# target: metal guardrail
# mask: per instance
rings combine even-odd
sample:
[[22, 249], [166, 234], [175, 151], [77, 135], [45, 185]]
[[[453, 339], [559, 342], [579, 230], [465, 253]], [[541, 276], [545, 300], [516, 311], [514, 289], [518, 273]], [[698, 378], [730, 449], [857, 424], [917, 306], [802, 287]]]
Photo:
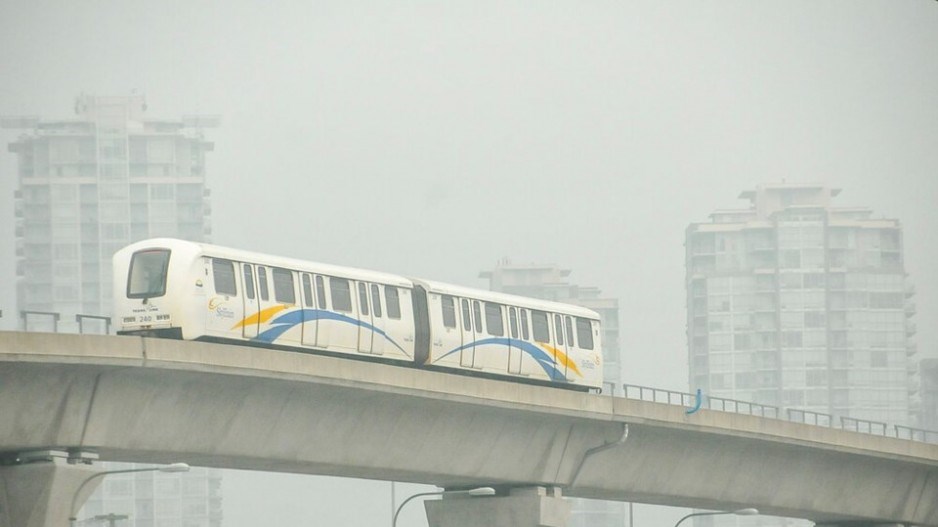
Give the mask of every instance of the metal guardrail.
[[[844, 416], [839, 417], [824, 413], [792, 408], [783, 409], [774, 406], [716, 397], [703, 396], [705, 407], [714, 411], [750, 415], [772, 419], [778, 419], [815, 426], [838, 428], [847, 431], [914, 441], [938, 444], [938, 431], [927, 430]], [[623, 384], [624, 396], [630, 399], [689, 407], [696, 405], [696, 394], [637, 385]]]
[[787, 421], [796, 422], [818, 426], [831, 427], [835, 421], [835, 417], [829, 414], [798, 409], [792, 409], [790, 408], [786, 410]]
[[895, 435], [897, 438], [930, 443], [938, 444], [938, 431], [934, 431], [897, 425], [894, 425]]
[[841, 416], [840, 419], [842, 429], [847, 430], [875, 435], [888, 436], [887, 431], [890, 427], [886, 423]]
[[637, 399], [645, 401], [679, 405], [684, 406], [694, 406], [697, 397], [693, 394], [638, 385], [623, 384], [624, 393], [626, 398]]
[[748, 402], [732, 399], [713, 397], [707, 396], [707, 407], [712, 410], [751, 415], [769, 418], [778, 418], [780, 409], [774, 406]]

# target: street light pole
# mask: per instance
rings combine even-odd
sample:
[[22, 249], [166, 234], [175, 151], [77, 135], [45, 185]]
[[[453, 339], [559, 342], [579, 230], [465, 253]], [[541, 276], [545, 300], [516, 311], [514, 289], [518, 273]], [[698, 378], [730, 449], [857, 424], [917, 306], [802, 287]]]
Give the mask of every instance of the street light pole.
[[436, 496], [454, 496], [458, 495], [473, 496], [491, 496], [495, 494], [495, 490], [490, 487], [481, 487], [467, 490], [440, 491], [419, 493], [411, 496], [404, 500], [397, 508], [392, 519], [392, 527], [396, 527], [398, 517], [403, 507], [412, 500], [419, 497]]
[[703, 516], [726, 515], [736, 515], [741, 516], [756, 515], [760, 514], [758, 510], [754, 508], [746, 508], [733, 511], [711, 512], [702, 512], [689, 514], [683, 517], [676, 523], [674, 527], [677, 527], [685, 520], [692, 517]]
[[69, 523], [70, 527], [74, 527], [77, 519], [76, 517], [77, 511], [75, 510], [77, 498], [83, 488], [91, 481], [97, 478], [102, 478], [108, 475], [125, 473], [152, 472], [156, 471], [172, 473], [177, 472], [186, 472], [190, 470], [190, 466], [185, 463], [173, 463], [166, 466], [145, 468], [116, 470], [100, 472], [92, 475], [85, 479], [78, 487], [73, 495], [69, 511]]

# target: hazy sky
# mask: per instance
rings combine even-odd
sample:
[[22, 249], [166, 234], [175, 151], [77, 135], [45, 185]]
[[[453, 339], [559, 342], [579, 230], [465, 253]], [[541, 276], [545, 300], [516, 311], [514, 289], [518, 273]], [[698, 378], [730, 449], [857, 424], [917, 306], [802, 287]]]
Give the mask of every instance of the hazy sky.
[[[901, 219], [905, 230], [907, 272], [917, 288], [919, 352], [938, 357], [938, 250], [932, 240], [938, 217], [938, 3], [932, 0], [735, 2], [292, 2], [271, 6], [258, 2], [45, 2], [0, 0], [0, 114], [69, 117], [77, 94], [146, 94], [152, 118], [196, 113], [221, 114], [223, 126], [208, 133], [216, 146], [208, 161], [215, 243], [484, 287], [476, 274], [506, 257], [517, 263], [555, 263], [574, 270], [572, 278], [620, 299], [625, 382], [687, 389], [683, 229], [717, 209], [745, 206], [737, 194], [762, 182], [816, 182], [844, 188], [836, 204], [871, 206], [878, 216]], [[0, 224], [0, 328], [15, 326], [12, 214], [15, 157], [0, 150]], [[16, 136], [6, 129], [0, 133], [4, 145]]]

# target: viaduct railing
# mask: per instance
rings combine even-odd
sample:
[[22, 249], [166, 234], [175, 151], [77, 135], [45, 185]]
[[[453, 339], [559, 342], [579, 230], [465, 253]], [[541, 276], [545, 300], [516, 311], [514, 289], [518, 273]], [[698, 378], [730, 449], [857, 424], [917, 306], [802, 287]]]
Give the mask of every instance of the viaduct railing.
[[[773, 419], [782, 419], [787, 421], [840, 429], [860, 433], [938, 444], [938, 431], [927, 430], [900, 425], [891, 425], [887, 423], [844, 416], [836, 416], [829, 414], [793, 408], [786, 408], [702, 395], [701, 407], [717, 411], [758, 416]], [[697, 394], [636, 385], [624, 384], [623, 389], [625, 398], [689, 407], [695, 407], [697, 403]]]

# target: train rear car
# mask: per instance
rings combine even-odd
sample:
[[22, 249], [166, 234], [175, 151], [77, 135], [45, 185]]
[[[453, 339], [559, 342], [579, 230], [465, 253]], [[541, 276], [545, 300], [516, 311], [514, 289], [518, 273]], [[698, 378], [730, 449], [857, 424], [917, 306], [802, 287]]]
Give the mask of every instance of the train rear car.
[[532, 382], [582, 390], [600, 390], [602, 386], [602, 353], [599, 315], [591, 310], [577, 306], [467, 288], [436, 282], [419, 282], [427, 292], [427, 311], [429, 316], [430, 354], [427, 364], [437, 368], [455, 369], [489, 376], [508, 377], [520, 382]]

